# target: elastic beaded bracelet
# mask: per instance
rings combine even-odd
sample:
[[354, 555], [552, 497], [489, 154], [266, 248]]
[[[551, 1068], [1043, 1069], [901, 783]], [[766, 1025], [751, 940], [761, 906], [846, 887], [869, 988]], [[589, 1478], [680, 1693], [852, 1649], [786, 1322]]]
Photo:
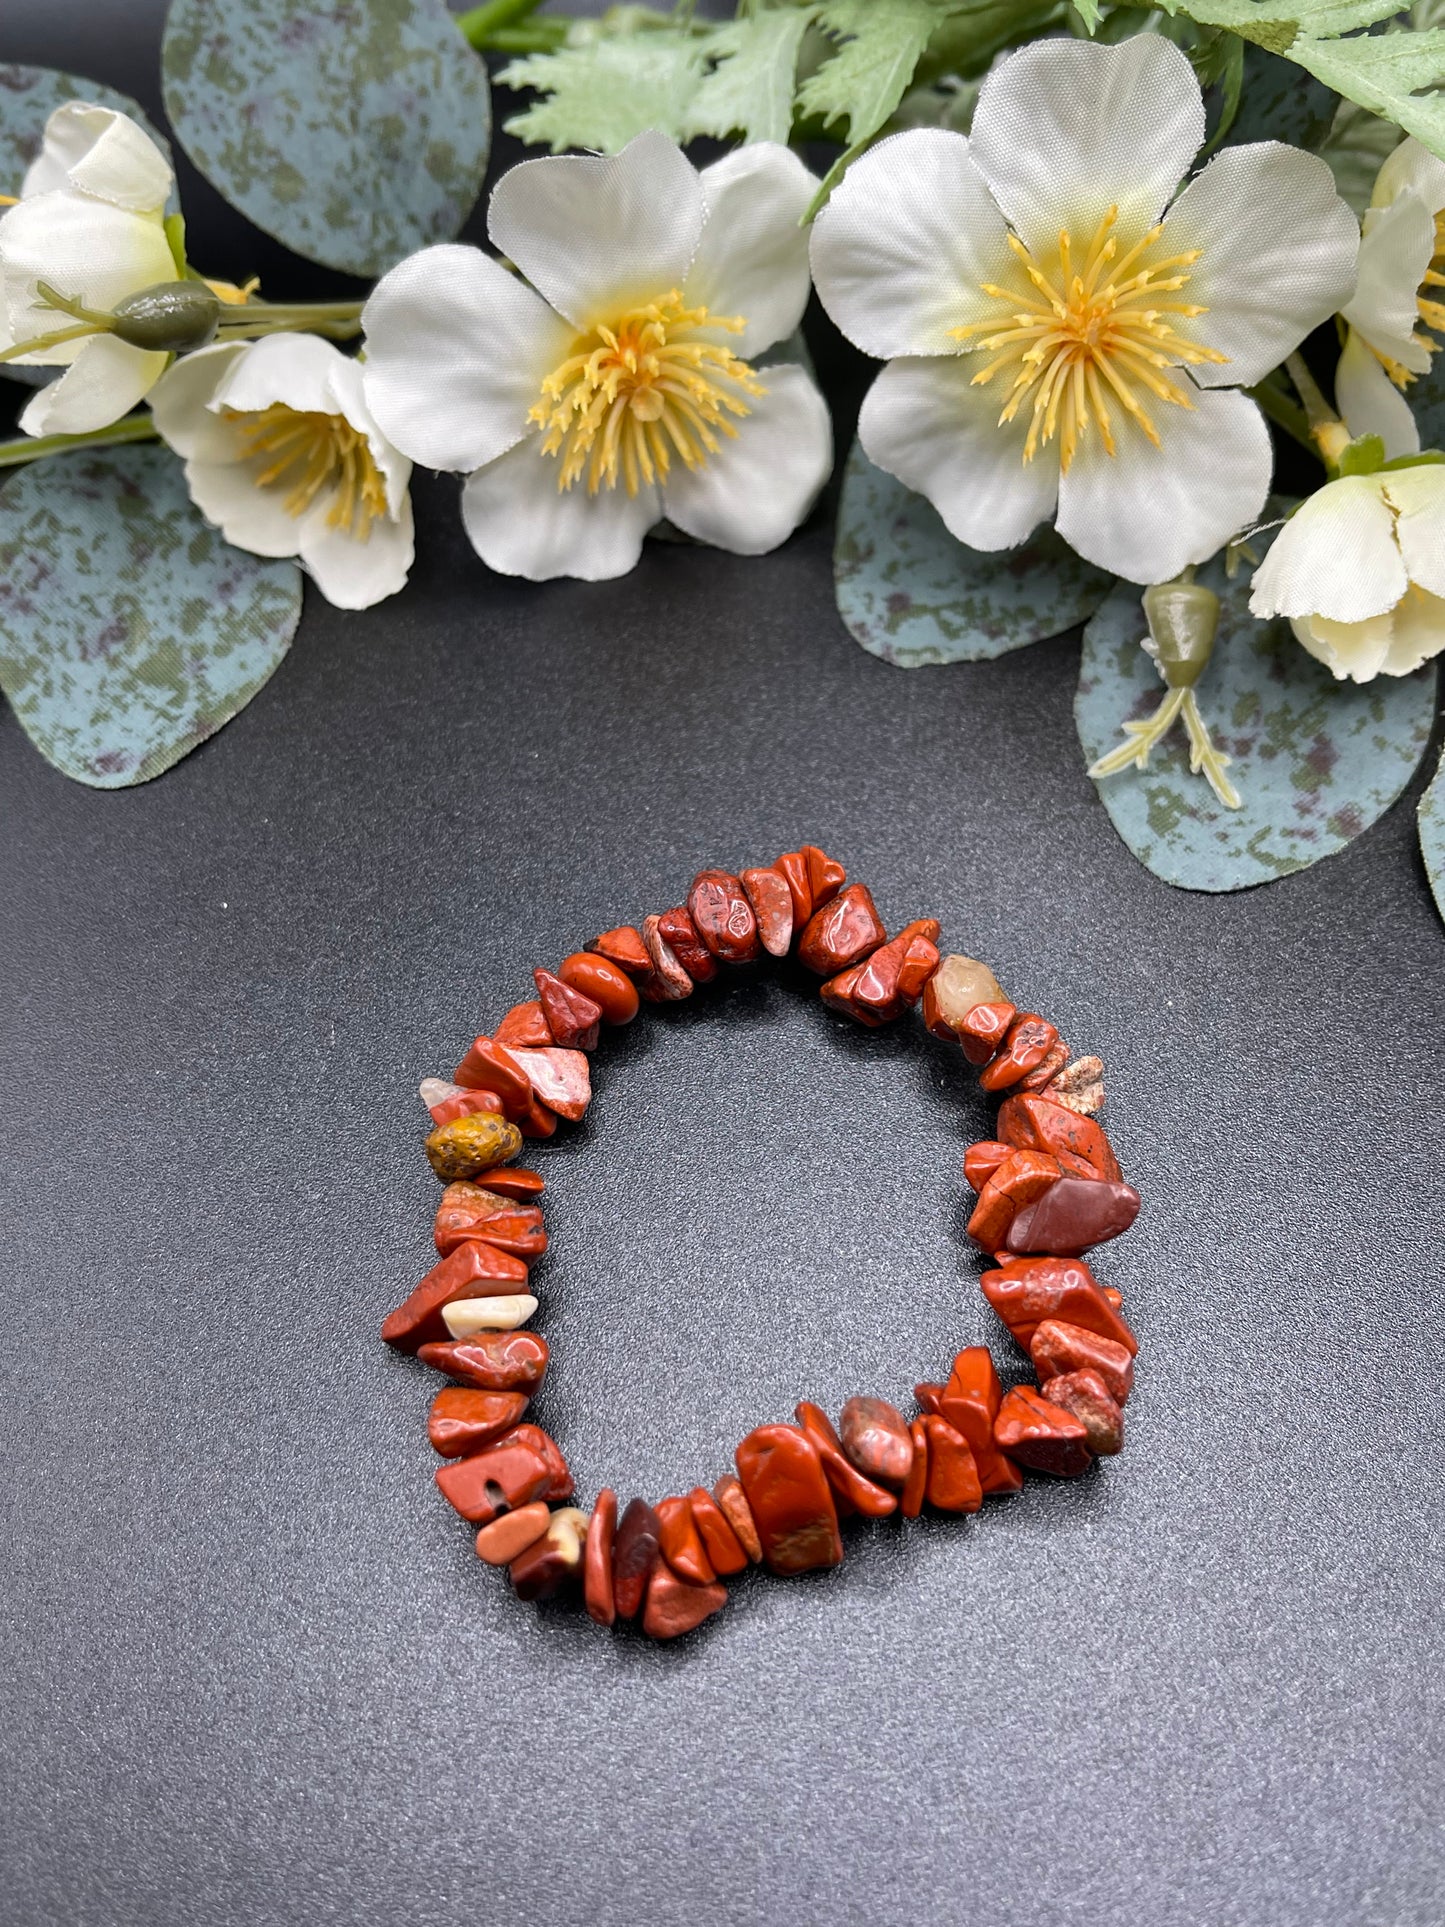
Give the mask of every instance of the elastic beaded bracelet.
[[[938, 951], [939, 924], [920, 918], [888, 940], [869, 891], [813, 845], [758, 869], [701, 872], [683, 905], [606, 932], [557, 967], [532, 972], [537, 994], [472, 1043], [451, 1082], [427, 1078], [420, 1088], [434, 1125], [425, 1152], [445, 1187], [433, 1227], [439, 1261], [381, 1328], [385, 1341], [458, 1381], [437, 1393], [428, 1423], [442, 1494], [472, 1526], [482, 1561], [507, 1568], [520, 1598], [549, 1599], [579, 1581], [588, 1614], [602, 1626], [637, 1618], [659, 1640], [692, 1630], [726, 1603], [724, 1579], [760, 1562], [781, 1576], [837, 1565], [844, 1555], [840, 1519], [979, 1510], [986, 1496], [1019, 1491], [1025, 1469], [1068, 1478], [1120, 1450], [1136, 1346], [1115, 1290], [1097, 1284], [1083, 1253], [1129, 1228], [1140, 1207], [1095, 1116], [1104, 1102], [1102, 1063], [1074, 1058], [1050, 1021], [1014, 1006], [984, 964]], [[681, 1000], [728, 968], [795, 953], [831, 1008], [873, 1028], [896, 1020], [917, 1003], [932, 1034], [957, 1045], [1000, 1104], [995, 1137], [969, 1146], [963, 1172], [978, 1194], [967, 1233], [995, 1262], [981, 1277], [983, 1294], [1032, 1362], [1038, 1384], [1004, 1391], [986, 1345], [960, 1350], [945, 1382], [918, 1384], [913, 1421], [879, 1397], [850, 1397], [836, 1425], [811, 1401], [795, 1407], [796, 1424], [763, 1424], [737, 1446], [734, 1473], [653, 1504], [602, 1490], [590, 1514], [571, 1504], [574, 1483], [555, 1440], [523, 1415], [549, 1361], [546, 1341], [526, 1327], [539, 1302], [528, 1290], [530, 1263], [546, 1251], [539, 1174], [513, 1165], [525, 1138], [543, 1140], [584, 1113], [591, 1096], [589, 1060], [603, 1026], [630, 1023], [643, 1003]]]

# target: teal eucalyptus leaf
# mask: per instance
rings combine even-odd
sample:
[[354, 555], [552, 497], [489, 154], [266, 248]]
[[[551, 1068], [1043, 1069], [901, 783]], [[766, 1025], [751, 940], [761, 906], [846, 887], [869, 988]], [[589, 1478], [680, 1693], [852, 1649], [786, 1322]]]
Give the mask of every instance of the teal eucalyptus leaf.
[[[1131, 770], [1099, 780], [1098, 790], [1117, 831], [1147, 869], [1178, 887], [1215, 892], [1241, 890], [1292, 873], [1337, 852], [1377, 820], [1409, 782], [1429, 741], [1438, 688], [1435, 664], [1404, 678], [1380, 677], [1365, 686], [1337, 681], [1299, 645], [1286, 621], [1257, 622], [1248, 612], [1249, 572], [1242, 569], [1231, 583], [1218, 560], [1197, 573], [1222, 599], [1215, 652], [1197, 687], [1198, 702], [1219, 746], [1234, 759], [1228, 774], [1244, 798], [1240, 810], [1225, 809], [1190, 769], [1182, 728], [1155, 750], [1146, 771]], [[1121, 583], [1086, 628], [1074, 713], [1089, 764], [1121, 741], [1121, 723], [1153, 712], [1164, 690], [1153, 663], [1139, 646], [1146, 631], [1137, 587]]]
[[847, 461], [840, 502], [834, 558], [837, 603], [845, 625], [863, 647], [894, 666], [907, 667], [989, 659], [1057, 634], [1090, 615], [1106, 595], [1112, 578], [1080, 560], [1050, 528], [1016, 549], [992, 553], [972, 551], [951, 535], [930, 503], [869, 462], [856, 442]]
[[178, 137], [203, 174], [255, 224], [310, 260], [358, 275], [377, 276], [410, 251], [456, 235], [480, 192], [489, 147], [490, 113], [486, 66], [463, 39], [442, 0], [351, 0], [321, 9], [311, 0], [172, 0], [163, 49], [164, 101]]
[[[27, 170], [40, 153], [45, 126], [51, 114], [67, 101], [80, 99], [125, 113], [143, 127], [169, 159], [170, 147], [136, 102], [116, 90], [86, 78], [51, 69], [0, 63], [0, 195], [18, 198]], [[12, 363], [0, 363], [0, 375], [35, 387], [55, 376], [55, 368], [19, 367]]]
[[286, 653], [299, 619], [302, 583], [294, 562], [260, 559], [230, 546], [191, 505], [179, 461], [162, 447], [136, 447], [59, 457], [15, 471], [0, 493], [0, 683], [28, 736], [55, 768], [87, 785], [109, 789], [141, 783], [163, 772], [232, 718], [266, 682]]
[[1433, 896], [1441, 915], [1445, 918], [1445, 756], [1421, 801], [1418, 813], [1419, 830], [1422, 853]]

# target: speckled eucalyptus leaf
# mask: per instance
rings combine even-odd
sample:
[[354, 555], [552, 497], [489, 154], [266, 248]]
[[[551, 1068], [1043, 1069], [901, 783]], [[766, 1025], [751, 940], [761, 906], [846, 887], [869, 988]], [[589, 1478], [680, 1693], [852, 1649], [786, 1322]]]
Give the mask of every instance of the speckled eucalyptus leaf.
[[[1099, 779], [1099, 793], [1118, 832], [1148, 870], [1178, 887], [1215, 892], [1245, 889], [1300, 870], [1340, 850], [1379, 818], [1408, 784], [1429, 739], [1437, 694], [1434, 664], [1407, 678], [1381, 677], [1364, 686], [1337, 681], [1297, 643], [1286, 620], [1259, 622], [1248, 614], [1249, 568], [1228, 581], [1219, 560], [1198, 572], [1221, 598], [1221, 619], [1213, 657], [1197, 687], [1198, 702], [1217, 744], [1234, 760], [1228, 772], [1244, 801], [1237, 811], [1217, 802], [1203, 777], [1189, 773], [1187, 741], [1180, 726], [1153, 752], [1149, 766]], [[1080, 738], [1089, 764], [1121, 742], [1121, 722], [1151, 714], [1164, 691], [1154, 665], [1139, 645], [1146, 632], [1138, 588], [1121, 582], [1085, 630], [1075, 712]]]
[[264, 560], [231, 547], [190, 504], [180, 463], [164, 448], [137, 446], [94, 455], [75, 453], [14, 471], [0, 492], [0, 685], [36, 748], [63, 773], [96, 788], [138, 785], [163, 772], [237, 714], [271, 676], [290, 644], [301, 610], [301, 575], [293, 562]]
[[[44, 128], [52, 112], [72, 99], [91, 101], [124, 113], [139, 123], [169, 158], [169, 145], [147, 119], [140, 106], [124, 94], [95, 81], [56, 70], [0, 63], [0, 195], [18, 197], [26, 172], [41, 150]], [[0, 375], [35, 387], [54, 377], [55, 368], [18, 367], [12, 363], [0, 363]], [[170, 205], [176, 206], [174, 193]]]
[[162, 54], [165, 105], [179, 138], [203, 174], [257, 225], [309, 260], [358, 275], [378, 275], [410, 251], [455, 236], [477, 198], [486, 164], [491, 126], [486, 68], [458, 31], [442, 0], [352, 0], [322, 7], [313, 0], [172, 0]]
[[845, 625], [861, 646], [895, 666], [910, 667], [990, 659], [1062, 632], [1097, 609], [1109, 587], [1110, 577], [1080, 560], [1051, 529], [1042, 530], [1019, 548], [990, 554], [971, 550], [951, 535], [930, 503], [872, 464], [855, 441], [845, 469], [833, 559], [837, 602]]
[[1433, 896], [1441, 915], [1445, 918], [1445, 756], [1419, 806], [1418, 817], [1422, 853]]

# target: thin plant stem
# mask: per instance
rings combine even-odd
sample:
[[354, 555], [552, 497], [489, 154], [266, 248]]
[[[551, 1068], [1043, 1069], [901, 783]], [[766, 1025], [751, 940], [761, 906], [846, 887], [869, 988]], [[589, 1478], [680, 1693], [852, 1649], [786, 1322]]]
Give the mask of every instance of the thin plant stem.
[[83, 449], [139, 443], [157, 439], [158, 433], [150, 414], [133, 414], [100, 429], [82, 434], [55, 434], [38, 437], [22, 437], [0, 442], [0, 468], [15, 467], [54, 455]]
[[1296, 350], [1287, 357], [1285, 366], [1303, 402], [1311, 430], [1335, 422], [1339, 419], [1328, 403], [1300, 353]]
[[554, 50], [564, 42], [570, 22], [566, 19], [555, 17], [532, 21], [531, 17], [541, 0], [488, 0], [488, 4], [475, 7], [457, 17], [456, 26], [476, 50], [521, 54]]
[[1267, 380], [1246, 391], [1266, 416], [1316, 459], [1320, 459], [1320, 452], [1310, 432], [1309, 420], [1305, 412]]
[[25, 355], [58, 346], [80, 338], [94, 336], [105, 331], [90, 324], [84, 323], [43, 336], [32, 338], [0, 351], [0, 363], [12, 361]]

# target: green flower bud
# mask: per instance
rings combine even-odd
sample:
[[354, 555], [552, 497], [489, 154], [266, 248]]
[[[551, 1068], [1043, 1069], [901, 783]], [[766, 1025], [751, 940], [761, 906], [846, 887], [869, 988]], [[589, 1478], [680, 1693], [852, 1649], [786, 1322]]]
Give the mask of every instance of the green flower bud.
[[222, 305], [210, 288], [200, 281], [179, 281], [152, 286], [126, 298], [114, 309], [112, 333], [127, 344], [150, 352], [181, 353], [205, 346], [216, 334]]
[[1166, 684], [1172, 689], [1189, 688], [1196, 684], [1212, 655], [1219, 620], [1220, 604], [1216, 594], [1200, 582], [1174, 582], [1157, 584], [1145, 590], [1142, 600], [1155, 656]]

